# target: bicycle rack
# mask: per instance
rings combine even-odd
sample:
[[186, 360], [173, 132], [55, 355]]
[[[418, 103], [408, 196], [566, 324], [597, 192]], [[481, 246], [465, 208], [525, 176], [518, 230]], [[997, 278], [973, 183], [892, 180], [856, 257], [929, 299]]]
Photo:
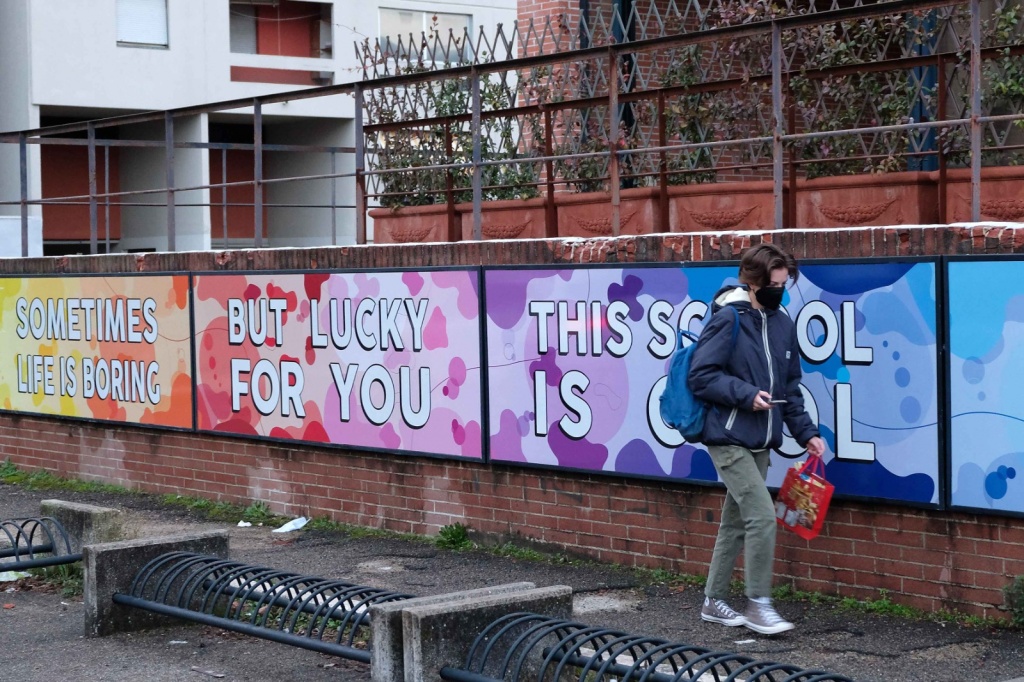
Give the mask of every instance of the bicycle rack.
[[539, 682], [563, 682], [569, 680], [596, 682], [676, 682], [685, 680], [716, 682], [853, 682], [849, 677], [817, 670], [807, 670], [791, 665], [759, 660], [741, 654], [712, 650], [650, 637], [639, 636], [521, 611], [505, 616], [489, 624], [473, 642], [463, 669], [443, 667], [439, 677], [449, 682], [510, 682], [530, 679]]
[[73, 563], [82, 560], [82, 554], [73, 552], [71, 539], [59, 521], [51, 517], [19, 518], [0, 521], [0, 571], [13, 571]]
[[369, 609], [371, 605], [407, 599], [414, 596], [338, 581], [300, 575], [188, 552], [171, 552], [157, 557], [141, 568], [133, 580], [129, 594], [114, 593], [112, 600], [116, 603], [365, 663], [370, 663], [370, 652], [354, 645], [369, 638]]

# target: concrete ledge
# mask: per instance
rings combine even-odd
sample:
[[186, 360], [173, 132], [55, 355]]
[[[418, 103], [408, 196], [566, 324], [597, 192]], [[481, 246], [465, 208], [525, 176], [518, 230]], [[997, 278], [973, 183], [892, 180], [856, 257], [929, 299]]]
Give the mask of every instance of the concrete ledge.
[[533, 582], [521, 582], [494, 586], [466, 591], [435, 595], [373, 605], [369, 610], [371, 622], [371, 681], [376, 682], [398, 682], [405, 679], [404, 662], [403, 611], [408, 608], [441, 604], [452, 604], [491, 595], [525, 591], [535, 587]]
[[125, 516], [120, 510], [54, 499], [40, 501], [41, 516], [54, 518], [60, 523], [68, 534], [72, 545], [72, 553], [79, 553], [85, 545], [125, 540]]
[[199, 534], [142, 539], [111, 543], [87, 545], [83, 550], [85, 623], [85, 636], [90, 637], [103, 636], [115, 633], [138, 630], [181, 621], [139, 609], [117, 605], [111, 600], [114, 593], [128, 593], [135, 576], [144, 565], [156, 557], [169, 552], [190, 552], [226, 558], [228, 553], [228, 533], [224, 529]]
[[439, 671], [443, 666], [462, 667], [474, 640], [489, 625], [503, 616], [522, 611], [568, 620], [572, 613], [572, 590], [568, 585], [547, 587], [472, 598], [451, 602], [409, 607], [402, 610], [404, 647], [404, 682], [423, 682], [439, 680]]

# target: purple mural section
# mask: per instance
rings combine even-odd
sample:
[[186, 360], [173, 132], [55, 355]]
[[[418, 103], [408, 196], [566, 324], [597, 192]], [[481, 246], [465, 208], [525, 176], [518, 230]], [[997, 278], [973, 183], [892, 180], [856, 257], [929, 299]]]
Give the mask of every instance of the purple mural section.
[[[485, 277], [491, 459], [596, 471], [611, 471], [649, 476], [717, 480], [703, 446], [691, 446], [662, 422], [657, 409], [667, 362], [675, 347], [675, 328], [680, 319], [695, 321], [695, 331], [708, 306], [690, 297], [690, 281], [680, 268], [578, 268], [551, 270], [486, 270]], [[727, 272], [719, 271], [700, 279], [720, 283]]]
[[[736, 283], [736, 266], [650, 266], [625, 268], [497, 269], [485, 271], [486, 340], [489, 390], [490, 456], [491, 460], [662, 478], [717, 481], [717, 475], [703, 444], [687, 442], [660, 419], [659, 400], [679, 328], [699, 333], [713, 296], [724, 283]], [[808, 264], [786, 294], [783, 309], [795, 321], [803, 369], [802, 393], [827, 445], [827, 473], [840, 495], [938, 505], [940, 501], [935, 266], [934, 262], [893, 262]], [[780, 486], [787, 467], [805, 452], [787, 433], [769, 471], [768, 485]]]

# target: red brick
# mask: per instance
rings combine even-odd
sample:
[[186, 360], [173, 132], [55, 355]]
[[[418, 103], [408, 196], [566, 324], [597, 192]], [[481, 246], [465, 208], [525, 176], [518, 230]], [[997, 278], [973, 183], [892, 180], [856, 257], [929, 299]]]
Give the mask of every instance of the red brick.
[[890, 545], [882, 545], [871, 542], [858, 542], [854, 543], [854, 549], [855, 553], [861, 556], [889, 560], [901, 560], [901, 547]]
[[896, 531], [880, 528], [875, 530], [875, 538], [877, 542], [885, 544], [894, 544], [909, 548], [914, 547], [924, 547], [924, 537], [919, 533]]
[[865, 541], [870, 542], [874, 541], [875, 535], [875, 529], [869, 525], [851, 524], [841, 524], [828, 522], [829, 536], [858, 541]]
[[914, 595], [945, 599], [949, 598], [954, 588], [947, 584], [921, 580], [908, 579], [906, 577], [902, 582], [902, 593], [909, 595]]
[[967, 573], [967, 584], [977, 588], [1001, 590], [1012, 583], [1014, 577], [993, 572], [973, 571]]
[[901, 584], [902, 582], [902, 577], [883, 574], [867, 573], [859, 573], [856, 577], [856, 584], [861, 587], [874, 588], [880, 590], [885, 590], [893, 592], [902, 592]]
[[877, 563], [876, 558], [861, 555], [853, 552], [848, 555], [832, 555], [829, 560], [828, 565], [833, 568], [849, 569], [858, 572], [871, 572], [875, 571]]

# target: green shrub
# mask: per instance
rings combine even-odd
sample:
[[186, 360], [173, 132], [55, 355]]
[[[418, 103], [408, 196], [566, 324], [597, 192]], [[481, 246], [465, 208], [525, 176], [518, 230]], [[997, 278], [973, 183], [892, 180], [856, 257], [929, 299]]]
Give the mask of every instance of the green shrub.
[[1011, 583], [1004, 588], [1004, 595], [1007, 608], [1010, 614], [1011, 622], [1018, 627], [1024, 627], [1024, 575], [1017, 575]]
[[468, 530], [466, 526], [460, 523], [443, 526], [439, 531], [436, 545], [442, 548], [459, 550], [472, 548], [474, 546], [468, 535]]

